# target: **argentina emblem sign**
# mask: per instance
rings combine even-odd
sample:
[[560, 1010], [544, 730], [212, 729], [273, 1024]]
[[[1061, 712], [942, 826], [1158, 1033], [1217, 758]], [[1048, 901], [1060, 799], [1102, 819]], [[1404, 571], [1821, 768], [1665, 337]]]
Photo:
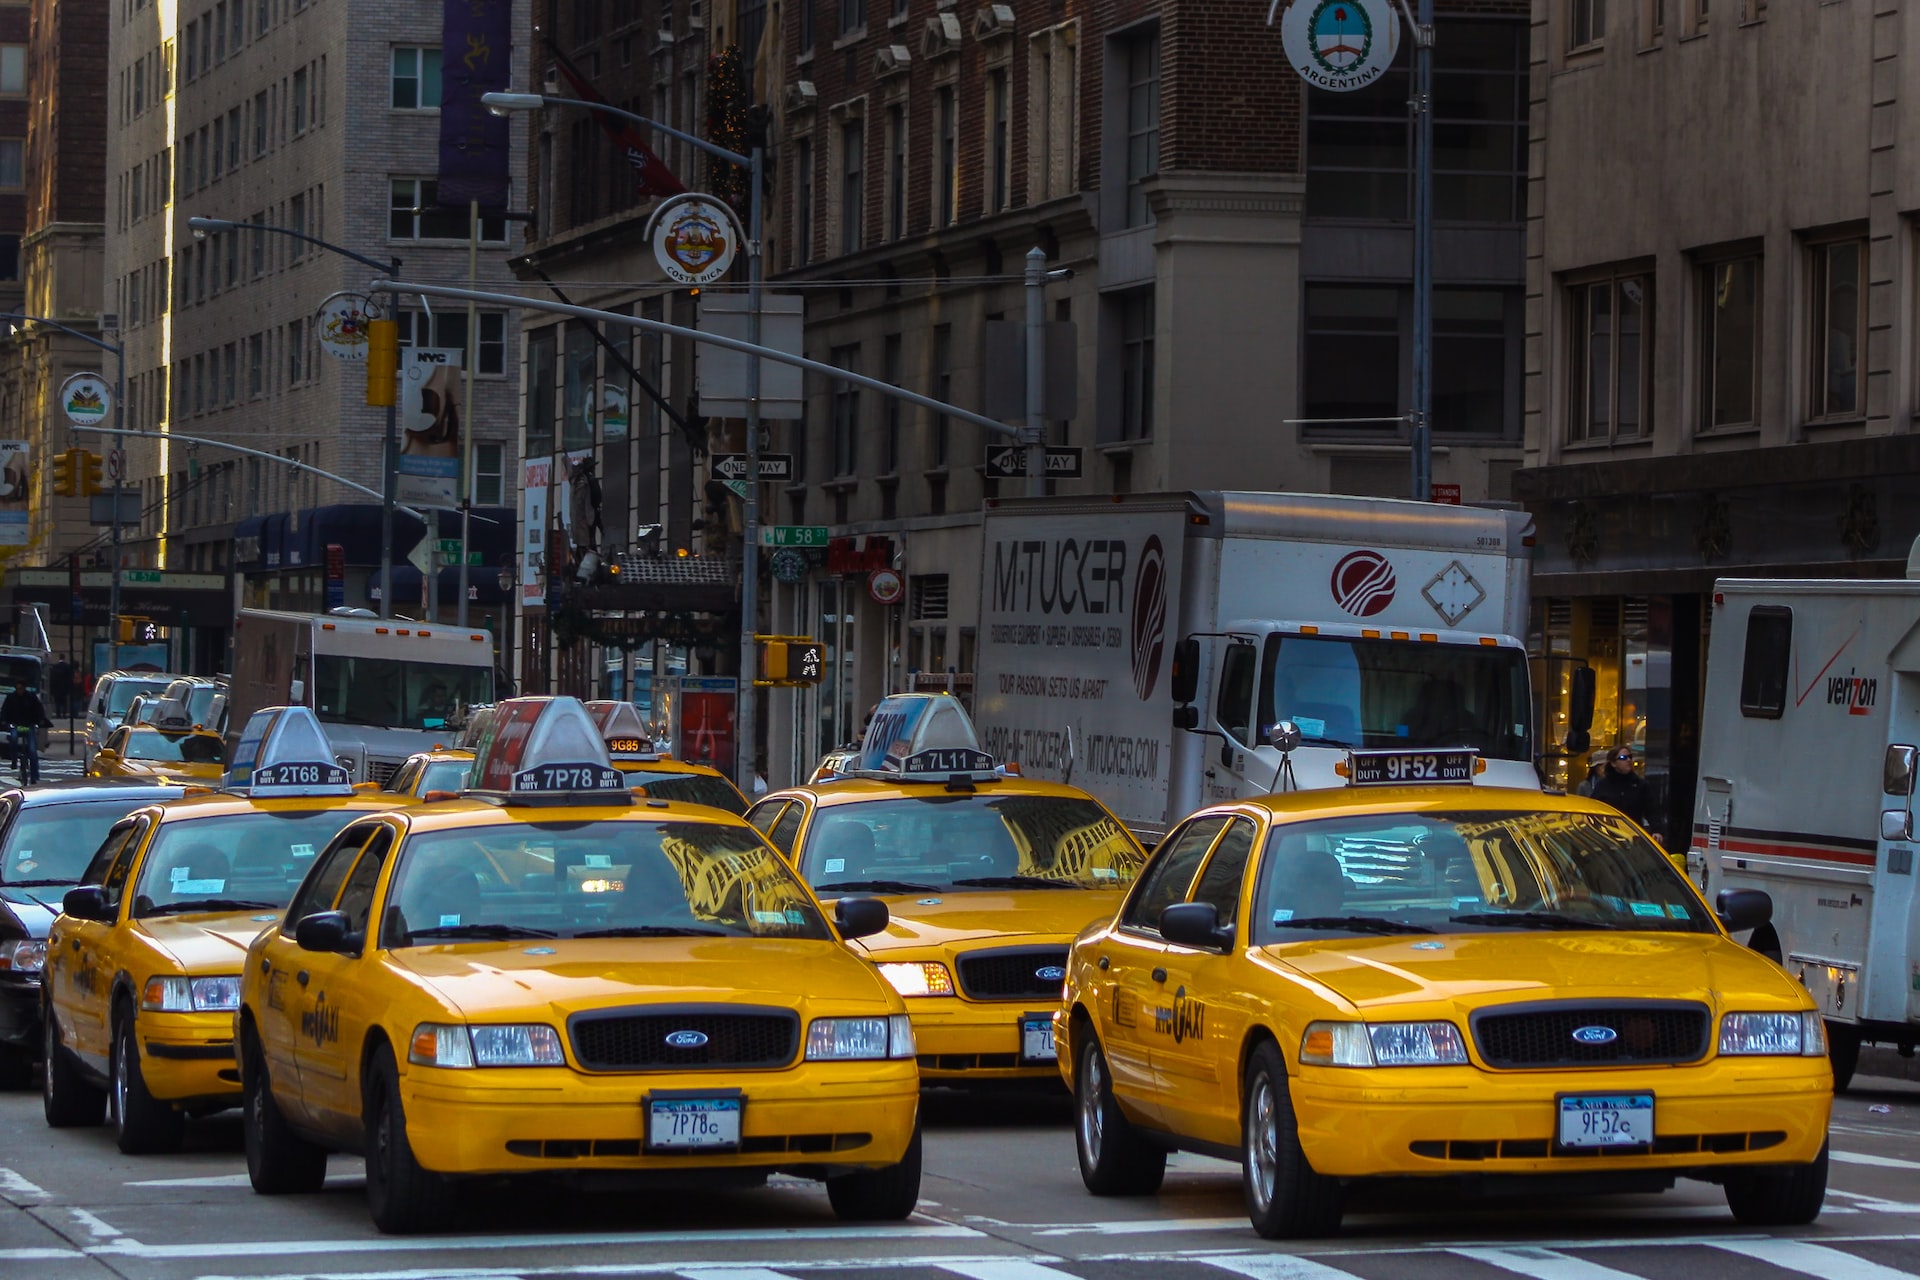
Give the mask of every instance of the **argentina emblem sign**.
[[1283, 45], [1291, 65], [1310, 85], [1330, 91], [1343, 92], [1361, 89], [1373, 83], [1390, 67], [1398, 50], [1399, 16], [1389, 0], [1293, 0], [1281, 19]]

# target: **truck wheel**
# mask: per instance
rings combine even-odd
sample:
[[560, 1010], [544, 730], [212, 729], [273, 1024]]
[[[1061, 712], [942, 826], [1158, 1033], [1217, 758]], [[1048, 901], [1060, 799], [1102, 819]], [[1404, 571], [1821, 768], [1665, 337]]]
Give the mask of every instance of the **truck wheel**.
[[1111, 1092], [1110, 1069], [1089, 1022], [1073, 1038], [1078, 1050], [1075, 1077], [1076, 1144], [1080, 1171], [1087, 1190], [1097, 1196], [1150, 1195], [1158, 1191], [1164, 1177], [1167, 1152], [1143, 1140], [1122, 1113]]
[[1343, 1212], [1344, 1189], [1339, 1181], [1314, 1172], [1300, 1144], [1283, 1061], [1276, 1046], [1269, 1040], [1256, 1049], [1247, 1068], [1243, 1108], [1243, 1184], [1250, 1221], [1260, 1236], [1270, 1239], [1332, 1236], [1338, 1232]]
[[844, 1174], [825, 1182], [830, 1203], [839, 1219], [851, 1221], [897, 1221], [907, 1218], [917, 1205], [922, 1172], [922, 1137], [917, 1121], [908, 1147], [900, 1162], [890, 1166]]
[[363, 1112], [365, 1127], [366, 1192], [371, 1216], [379, 1230], [393, 1234], [408, 1234], [433, 1230], [448, 1218], [453, 1198], [447, 1179], [420, 1167], [410, 1148], [392, 1048], [382, 1044], [375, 1052], [367, 1074]]
[[245, 1146], [249, 1180], [256, 1193], [268, 1195], [318, 1192], [324, 1184], [328, 1152], [300, 1135], [289, 1126], [273, 1095], [270, 1076], [256, 1036], [250, 1028], [242, 1034], [242, 1076]]
[[1775, 1227], [1805, 1225], [1817, 1218], [1823, 1205], [1828, 1173], [1829, 1158], [1828, 1145], [1824, 1143], [1817, 1157], [1811, 1164], [1779, 1170], [1744, 1172], [1728, 1175], [1724, 1187], [1729, 1207], [1738, 1221], [1749, 1226]]
[[109, 1113], [119, 1150], [130, 1155], [177, 1150], [183, 1137], [185, 1117], [168, 1103], [153, 1097], [145, 1086], [131, 1008], [123, 1007], [115, 1018], [110, 1078]]
[[1847, 1089], [1857, 1069], [1862, 1043], [1862, 1034], [1857, 1026], [1827, 1022], [1825, 1026], [1829, 1047], [1829, 1055], [1834, 1078], [1834, 1087], [1837, 1092]]
[[103, 1119], [106, 1102], [105, 1092], [83, 1076], [79, 1064], [60, 1042], [56, 1019], [48, 1006], [44, 1011], [43, 1026], [45, 1068], [43, 1075], [43, 1110], [48, 1126], [58, 1128], [98, 1125]]

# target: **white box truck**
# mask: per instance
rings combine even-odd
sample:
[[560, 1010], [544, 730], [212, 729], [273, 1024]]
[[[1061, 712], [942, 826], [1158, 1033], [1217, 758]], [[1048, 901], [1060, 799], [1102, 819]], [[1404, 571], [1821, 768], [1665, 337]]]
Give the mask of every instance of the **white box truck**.
[[1851, 1077], [1862, 1042], [1898, 1045], [1905, 1052], [1920, 1041], [1920, 918], [1915, 912], [1913, 795], [1920, 750], [1920, 579], [1919, 545], [1905, 580], [1720, 580], [1714, 590], [1689, 872], [1709, 897], [1729, 888], [1761, 888], [1773, 898], [1773, 920], [1754, 931], [1749, 945], [1776, 958], [1809, 989], [1826, 1017], [1837, 1084]]
[[1388, 499], [1285, 493], [1190, 492], [1160, 495], [992, 501], [985, 510], [975, 715], [985, 750], [1037, 777], [1071, 780], [1095, 794], [1132, 828], [1151, 838], [1203, 803], [1273, 791], [1282, 756], [1265, 738], [1277, 721], [1292, 720], [1303, 739], [1291, 756], [1294, 784], [1304, 789], [1345, 785], [1337, 771], [1350, 749], [1471, 750], [1487, 762], [1482, 784], [1538, 788], [1526, 634], [1531, 522], [1526, 513]]
[[468, 708], [495, 702], [493, 645], [484, 629], [340, 613], [315, 615], [243, 608], [236, 617], [229, 707], [228, 760], [248, 719], [258, 708], [281, 705], [311, 706], [334, 748], [336, 761], [356, 780], [384, 784], [412, 752], [452, 743]]

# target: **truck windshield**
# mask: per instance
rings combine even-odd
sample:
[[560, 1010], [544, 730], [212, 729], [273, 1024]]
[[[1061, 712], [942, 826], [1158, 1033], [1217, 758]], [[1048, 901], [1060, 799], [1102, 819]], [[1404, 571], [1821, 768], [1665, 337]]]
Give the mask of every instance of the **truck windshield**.
[[21, 687], [40, 689], [42, 665], [37, 658], [18, 656], [0, 656], [0, 693], [9, 692]]
[[494, 701], [491, 668], [339, 655], [314, 655], [315, 685], [313, 708], [322, 722], [416, 729], [444, 729], [457, 712]]
[[1531, 761], [1527, 672], [1523, 654], [1506, 647], [1468, 647], [1427, 642], [1274, 635], [1267, 638], [1260, 693], [1262, 727], [1287, 718], [1298, 726], [1305, 744], [1374, 748], [1468, 748], [1494, 759]]

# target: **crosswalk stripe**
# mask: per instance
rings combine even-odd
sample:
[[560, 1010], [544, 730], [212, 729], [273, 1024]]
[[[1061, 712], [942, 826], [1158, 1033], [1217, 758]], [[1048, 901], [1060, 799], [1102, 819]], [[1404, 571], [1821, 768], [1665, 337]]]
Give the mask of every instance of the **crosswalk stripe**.
[[675, 1274], [685, 1280], [794, 1280], [790, 1275], [762, 1267], [745, 1266], [739, 1267], [719, 1267], [685, 1268], [678, 1270]]
[[1717, 1240], [1712, 1247], [1751, 1258], [1782, 1269], [1823, 1280], [1915, 1280], [1912, 1273], [1895, 1269], [1831, 1247], [1786, 1239]]
[[1281, 1254], [1248, 1255], [1199, 1257], [1192, 1260], [1253, 1280], [1354, 1280], [1353, 1273], [1309, 1259]]
[[941, 1264], [941, 1269], [974, 1280], [1070, 1280], [1066, 1273], [1027, 1260], [1010, 1258], [1006, 1259], [974, 1260]]
[[1627, 1280], [1629, 1274], [1585, 1259], [1570, 1256], [1551, 1249], [1532, 1247], [1512, 1247], [1508, 1248], [1454, 1248], [1448, 1252], [1535, 1280]]
[[1862, 1153], [1830, 1150], [1828, 1158], [1835, 1163], [1907, 1170], [1920, 1170], [1920, 1161], [1915, 1161]]

